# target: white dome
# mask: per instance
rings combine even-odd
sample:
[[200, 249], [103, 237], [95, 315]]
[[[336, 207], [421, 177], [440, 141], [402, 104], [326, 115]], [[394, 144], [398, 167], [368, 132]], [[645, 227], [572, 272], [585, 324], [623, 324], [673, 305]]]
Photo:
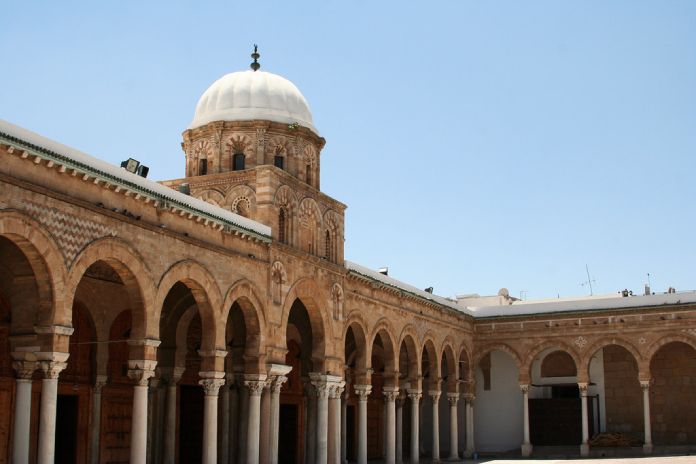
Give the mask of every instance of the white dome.
[[250, 70], [230, 73], [222, 77], [212, 84], [202, 95], [197, 105], [194, 118], [188, 129], [193, 129], [215, 121], [232, 121], [265, 120], [290, 124], [295, 123], [308, 128], [318, 135], [317, 131], [313, 124], [310, 110], [306, 100], [299, 90], [293, 83], [278, 75], [266, 72]]

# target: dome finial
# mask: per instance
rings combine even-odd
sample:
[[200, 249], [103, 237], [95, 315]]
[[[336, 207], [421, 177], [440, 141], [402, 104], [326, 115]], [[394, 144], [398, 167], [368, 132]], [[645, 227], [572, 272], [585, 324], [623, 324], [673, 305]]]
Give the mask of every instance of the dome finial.
[[254, 50], [250, 57], [252, 57], [254, 61], [250, 64], [251, 69], [255, 72], [256, 71], [261, 67], [260, 63], [258, 63], [258, 57], [259, 59], [260, 55], [258, 52], [258, 47], [255, 43], [254, 46]]

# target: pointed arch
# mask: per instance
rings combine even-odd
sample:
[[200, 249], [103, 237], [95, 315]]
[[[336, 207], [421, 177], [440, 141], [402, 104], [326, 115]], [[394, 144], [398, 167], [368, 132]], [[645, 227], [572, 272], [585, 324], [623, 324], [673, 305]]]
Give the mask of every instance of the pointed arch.
[[330, 356], [338, 356], [338, 354], [329, 351], [331, 344], [327, 344], [325, 340], [334, 338], [332, 326], [328, 317], [328, 311], [321, 307], [319, 303], [328, 301], [329, 297], [325, 292], [321, 290], [314, 280], [307, 278], [301, 278], [293, 284], [284, 301], [281, 319], [281, 332], [284, 338], [282, 345], [286, 344], [286, 336], [290, 311], [296, 300], [300, 300], [306, 309], [308, 314], [312, 331], [314, 342], [312, 349], [312, 357], [315, 364], [315, 370], [324, 366], [326, 358]]
[[696, 350], [696, 339], [679, 333], [671, 333], [663, 336], [651, 344], [645, 352], [644, 360], [648, 366], [649, 365], [657, 352], [664, 346], [670, 343], [678, 342], [686, 344]]
[[[448, 373], [447, 383], [448, 385], [448, 389], [450, 393], [456, 393], [457, 389], [459, 376], [458, 373], [458, 367], [456, 361], [456, 357], [453, 348], [453, 342], [449, 336], [444, 339], [441, 349], [442, 357], [441, 365], [447, 365]], [[444, 381], [444, 372], [441, 368], [441, 376]]]
[[85, 247], [78, 255], [72, 267], [69, 272], [66, 296], [66, 306], [71, 310], [78, 285], [89, 267], [99, 261], [105, 262], [113, 269], [124, 284], [132, 308], [132, 329], [131, 336], [132, 340], [159, 339], [159, 315], [155, 316], [149, 307], [150, 303], [155, 300], [155, 291], [151, 272], [144, 258], [126, 242], [117, 238], [109, 237], [94, 241]]
[[245, 356], [259, 357], [265, 353], [266, 339], [266, 328], [265, 311], [262, 301], [258, 296], [260, 292], [249, 279], [241, 279], [230, 286], [222, 306], [222, 310], [221, 321], [227, 321], [233, 304], [237, 303], [241, 309], [245, 325], [247, 338]]
[[412, 324], [408, 324], [402, 329], [398, 343], [399, 349], [398, 353], [399, 357], [398, 362], [399, 370], [402, 371], [404, 363], [401, 357], [403, 348], [408, 358], [407, 368], [407, 372], [401, 372], [401, 377], [409, 380], [413, 388], [419, 388], [417, 384], [421, 376], [420, 347], [417, 342], [418, 338], [417, 332]]
[[39, 305], [36, 312], [42, 317], [36, 321], [40, 326], [56, 325], [71, 326], [71, 305], [65, 304], [62, 297], [65, 293], [66, 286], [67, 272], [63, 255], [49, 232], [45, 230], [41, 224], [29, 217], [16, 211], [1, 211], [0, 216], [0, 236], [5, 237], [18, 247], [28, 261], [36, 278]]
[[630, 353], [631, 353], [638, 367], [640, 372], [644, 372], [646, 365], [646, 361], [637, 348], [629, 341], [621, 337], [612, 336], [600, 339], [587, 348], [586, 354], [582, 357], [582, 361], [578, 369], [578, 377], [584, 379], [589, 379], [590, 375], [589, 371], [591, 360], [600, 349], [610, 345], [615, 345], [623, 347]]
[[[422, 345], [422, 350], [420, 358], [421, 368], [420, 370], [423, 377], [428, 376], [431, 382], [439, 382], [441, 374], [440, 371], [440, 361], [438, 351], [436, 347], [433, 335], [430, 333], [426, 333]], [[427, 370], [426, 367], [426, 361], [427, 363]]]
[[[353, 310], [347, 317], [344, 327], [345, 327], [343, 336], [344, 344], [344, 348], [348, 338], [350, 330], [355, 341], [355, 369], [357, 373], [364, 374], [368, 368], [367, 356], [368, 350], [368, 342], [366, 325], [359, 310]], [[348, 366], [348, 353], [344, 353], [344, 363]]]
[[543, 352], [552, 348], [563, 352], [567, 354], [572, 358], [575, 365], [576, 371], [579, 375], [581, 371], [582, 363], [582, 359], [575, 349], [570, 345], [560, 340], [548, 340], [530, 348], [523, 356], [523, 365], [520, 373], [526, 373], [531, 380], [532, 376], [532, 369], [535, 359]]
[[211, 273], [202, 265], [195, 261], [188, 259], [173, 264], [162, 276], [157, 287], [157, 294], [153, 311], [158, 322], [163, 308], [165, 299], [174, 285], [178, 282], [183, 283], [191, 292], [200, 312], [203, 335], [201, 343], [201, 350], [205, 352], [211, 352], [215, 350], [224, 350], [225, 345], [224, 338], [224, 324], [217, 324], [222, 312], [222, 297], [216, 281]]
[[378, 339], [382, 346], [384, 353], [385, 383], [388, 384], [396, 380], [393, 375], [397, 373], [398, 369], [396, 349], [397, 349], [393, 328], [387, 318], [381, 318], [375, 325], [369, 335], [368, 340], [369, 353], [367, 358], [372, 368], [372, 356], [374, 345]]
[[482, 358], [488, 354], [494, 351], [501, 351], [506, 353], [511, 356], [514, 361], [519, 372], [521, 372], [522, 364], [521, 358], [517, 351], [515, 350], [507, 344], [503, 343], [493, 343], [482, 346], [478, 349], [474, 359], [474, 363], [472, 367], [475, 369], [479, 364]]

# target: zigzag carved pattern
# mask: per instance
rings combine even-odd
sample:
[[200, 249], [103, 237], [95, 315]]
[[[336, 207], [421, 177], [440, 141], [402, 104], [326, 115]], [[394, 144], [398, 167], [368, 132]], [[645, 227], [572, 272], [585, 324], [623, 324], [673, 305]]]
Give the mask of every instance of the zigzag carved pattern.
[[26, 202], [23, 206], [30, 215], [43, 224], [57, 243], [68, 263], [73, 262], [80, 250], [89, 243], [101, 237], [115, 235], [114, 231], [108, 227], [87, 219], [52, 208], [32, 203]]

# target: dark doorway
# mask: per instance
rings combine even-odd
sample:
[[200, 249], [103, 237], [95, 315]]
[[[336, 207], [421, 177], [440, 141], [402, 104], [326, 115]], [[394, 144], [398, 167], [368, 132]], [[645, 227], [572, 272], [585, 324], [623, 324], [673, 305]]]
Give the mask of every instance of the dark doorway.
[[298, 406], [291, 404], [281, 404], [279, 414], [279, 426], [278, 459], [278, 464], [296, 464], [297, 459], [298, 423]]
[[204, 398], [203, 389], [199, 386], [180, 385], [179, 410], [179, 463], [201, 463], [202, 457], [203, 423], [203, 406]]
[[78, 406], [78, 396], [68, 395], [58, 395], [57, 402], [56, 425], [55, 458], [55, 463], [75, 463], [77, 455], [76, 450], [77, 446]]

